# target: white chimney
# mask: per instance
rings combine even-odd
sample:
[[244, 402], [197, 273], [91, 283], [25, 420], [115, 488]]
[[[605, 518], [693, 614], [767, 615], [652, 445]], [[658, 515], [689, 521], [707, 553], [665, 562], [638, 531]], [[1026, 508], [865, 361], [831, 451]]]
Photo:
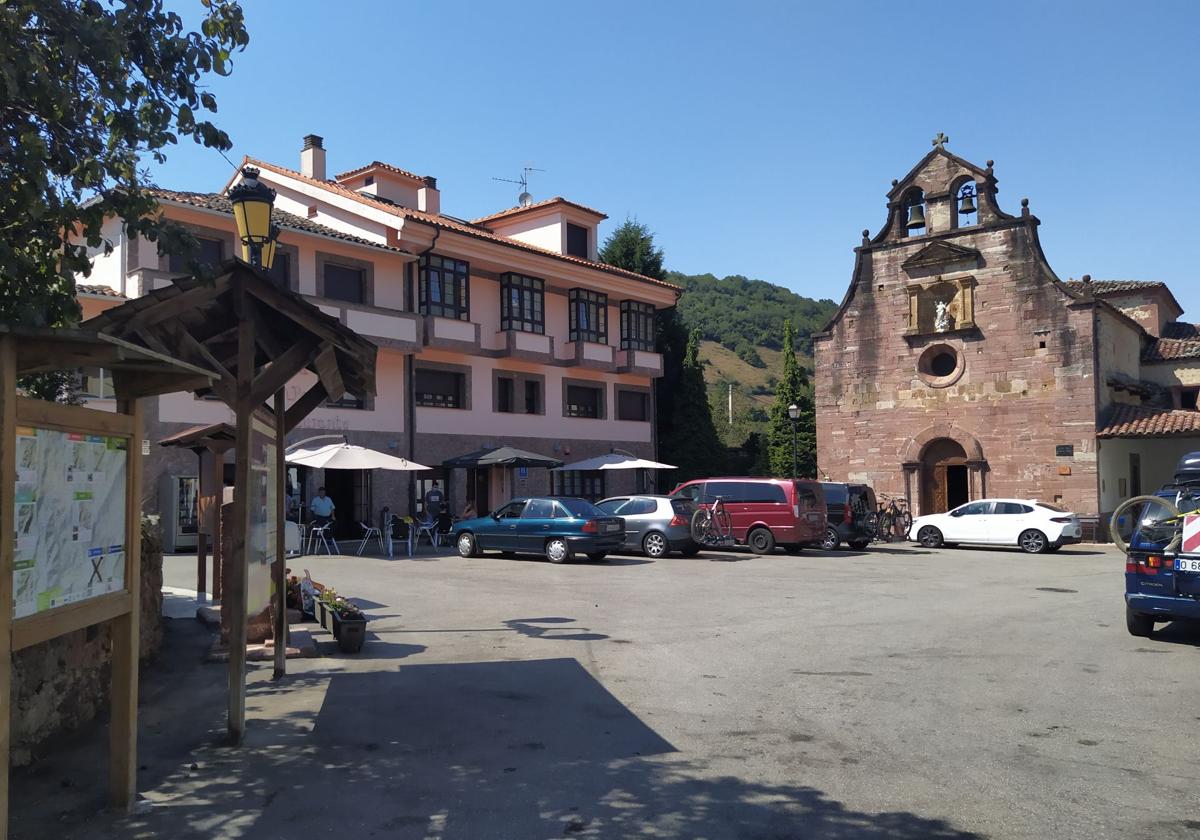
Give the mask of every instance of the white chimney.
[[436, 178], [432, 176], [424, 176], [424, 185], [418, 189], [418, 210], [436, 215], [440, 214], [440, 192], [437, 187]]
[[308, 134], [303, 139], [303, 148], [301, 154], [301, 173], [314, 179], [322, 181], [326, 180], [326, 152], [323, 146], [323, 138], [314, 134]]

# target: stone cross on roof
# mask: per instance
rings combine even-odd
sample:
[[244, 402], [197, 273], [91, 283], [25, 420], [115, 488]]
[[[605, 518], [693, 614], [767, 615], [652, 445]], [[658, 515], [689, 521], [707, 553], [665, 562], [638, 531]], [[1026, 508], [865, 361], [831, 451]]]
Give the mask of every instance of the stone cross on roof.
[[946, 143], [950, 142], [950, 138], [940, 131], [932, 140], [932, 145], [938, 149], [942, 149]]

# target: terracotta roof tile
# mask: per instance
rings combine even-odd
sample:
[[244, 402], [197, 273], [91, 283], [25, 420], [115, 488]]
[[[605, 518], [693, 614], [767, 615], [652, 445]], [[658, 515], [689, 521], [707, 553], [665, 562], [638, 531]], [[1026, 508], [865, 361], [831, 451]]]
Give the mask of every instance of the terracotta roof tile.
[[427, 213], [376, 199], [350, 189], [338, 183], [310, 178], [297, 171], [248, 157], [242, 163], [300, 180], [402, 218], [409, 218], [438, 227], [489, 241], [528, 252], [579, 265], [611, 274], [655, 285], [677, 291], [681, 290], [680, 286], [606, 264], [568, 255], [561, 254], [507, 237], [501, 236], [467, 222], [457, 221], [444, 215]]
[[556, 204], [563, 204], [580, 210], [603, 219], [608, 219], [607, 215], [599, 211], [581, 204], [566, 199], [560, 196], [557, 196], [524, 206], [518, 206], [510, 208], [479, 218], [472, 220], [472, 224], [483, 225], [496, 220], [517, 215]]
[[124, 295], [118, 291], [108, 286], [102, 285], [77, 284], [76, 284], [76, 294], [81, 294], [102, 297], [110, 297], [120, 299], [125, 299]]
[[1164, 325], [1162, 338], [1179, 339], [1200, 339], [1200, 325], [1180, 322], [1170, 322]]
[[1097, 432], [1097, 437], [1103, 438], [1122, 437], [1155, 437], [1200, 434], [1200, 411], [1180, 409], [1161, 409], [1135, 405], [1117, 404], [1108, 420]]
[[[1094, 295], [1104, 296], [1167, 286], [1161, 281], [1094, 280], [1090, 284]], [[1075, 293], [1083, 293], [1087, 285], [1081, 281], [1072, 280], [1065, 283]]]
[[[335, 229], [275, 208], [272, 212], [272, 219], [282, 227], [388, 251], [394, 253], [409, 253], [403, 250], [339, 231]], [[202, 193], [151, 188], [146, 191], [160, 201], [166, 201], [215, 211], [232, 215], [232, 206], [227, 196], [215, 193]]]
[[1152, 362], [1200, 358], [1200, 337], [1189, 339], [1164, 338], [1156, 338], [1148, 344], [1142, 355], [1142, 362]]
[[379, 161], [373, 161], [371, 163], [346, 172], [336, 175], [334, 180], [341, 181], [353, 177], [373, 169], [381, 169], [387, 171], [412, 179], [424, 182], [427, 177], [418, 175], [390, 164]]

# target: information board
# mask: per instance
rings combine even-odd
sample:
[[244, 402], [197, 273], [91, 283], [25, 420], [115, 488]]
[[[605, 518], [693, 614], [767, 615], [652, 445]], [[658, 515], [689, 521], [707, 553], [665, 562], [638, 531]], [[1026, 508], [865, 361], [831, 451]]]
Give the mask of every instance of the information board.
[[125, 588], [126, 484], [128, 445], [127, 438], [67, 432], [41, 428], [17, 427], [16, 436], [15, 549], [13, 571], [13, 617], [20, 618]]
[[276, 464], [275, 431], [272, 425], [256, 416], [252, 421], [250, 476], [250, 505], [247, 550], [247, 612], [251, 617], [260, 613], [270, 604], [271, 588], [270, 567], [275, 558], [277, 533], [276, 510], [279, 477]]

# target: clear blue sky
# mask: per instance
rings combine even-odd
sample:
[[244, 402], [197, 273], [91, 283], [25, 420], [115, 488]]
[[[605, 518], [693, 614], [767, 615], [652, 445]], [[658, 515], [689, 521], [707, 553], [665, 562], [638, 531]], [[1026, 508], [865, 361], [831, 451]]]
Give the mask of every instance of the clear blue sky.
[[[233, 76], [213, 82], [221, 124], [235, 140], [234, 161], [245, 153], [296, 168], [303, 134], [324, 136], [331, 174], [377, 159], [439, 178], [445, 213], [471, 218], [514, 204], [517, 188], [491, 176], [516, 177], [526, 163], [545, 169], [530, 180], [535, 199], [560, 194], [609, 213], [601, 236], [629, 215], [651, 226], [672, 270], [758, 277], [815, 297], [842, 299], [862, 228], [876, 232], [885, 221], [885, 191], [928, 151], [933, 134], [946, 131], [952, 151], [980, 164], [994, 158], [1002, 207], [1013, 213], [1028, 196], [1049, 260], [1060, 276], [1165, 280], [1194, 320], [1200, 321], [1200, 293], [1194, 248], [1200, 192], [1197, 174], [1200, 4], [1192, 2], [816, 3], [651, 2], [554, 3], [254, 1], [246, 4], [251, 46], [235, 58]], [[153, 173], [162, 186], [215, 191], [231, 172], [220, 154], [189, 145], [170, 150], [168, 163]], [[198, 0], [173, 0], [194, 21]]]

